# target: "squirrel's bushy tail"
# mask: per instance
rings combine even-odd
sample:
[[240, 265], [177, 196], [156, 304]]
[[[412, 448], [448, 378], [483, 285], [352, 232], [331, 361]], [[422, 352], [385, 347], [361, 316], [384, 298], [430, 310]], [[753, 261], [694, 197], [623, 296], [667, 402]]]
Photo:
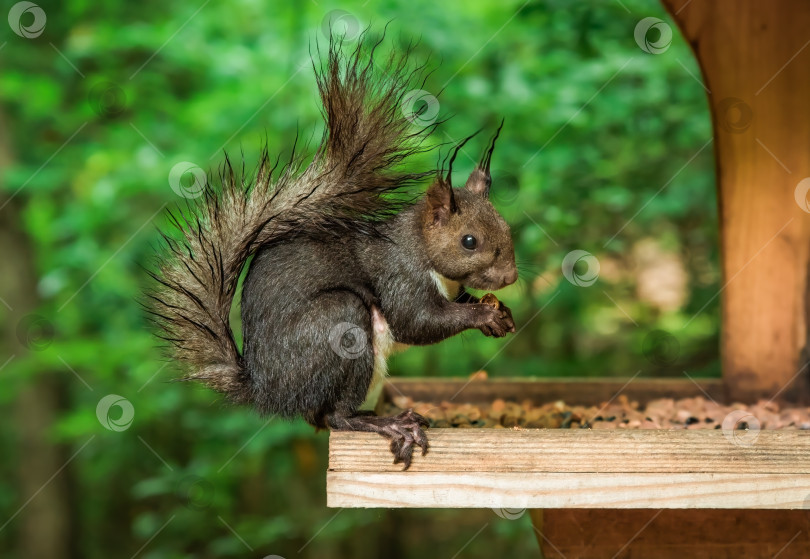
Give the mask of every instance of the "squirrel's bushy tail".
[[148, 309], [161, 331], [159, 335], [170, 344], [171, 355], [186, 366], [188, 379], [198, 380], [240, 402], [248, 402], [250, 391], [240, 355], [228, 319], [241, 272], [250, 256], [262, 245], [299, 235], [330, 235], [348, 228], [374, 234], [376, 222], [397, 210], [398, 202], [387, 195], [428, 174], [404, 172], [399, 165], [408, 157], [422, 150], [421, 144], [434, 125], [417, 130], [401, 111], [402, 100], [422, 73], [422, 68], [411, 69], [407, 55], [389, 57], [382, 76], [376, 74], [374, 55], [380, 44], [363, 35], [351, 53], [345, 55], [340, 40], [331, 39], [326, 64], [315, 68], [327, 128], [310, 164], [303, 166], [303, 157], [295, 156], [276, 174], [265, 149], [255, 176], [249, 180], [235, 173], [227, 157], [216, 186], [207, 185], [201, 197], [191, 201], [189, 210], [168, 214], [179, 235], [163, 234], [166, 246], [153, 275], [156, 285], [148, 294]]

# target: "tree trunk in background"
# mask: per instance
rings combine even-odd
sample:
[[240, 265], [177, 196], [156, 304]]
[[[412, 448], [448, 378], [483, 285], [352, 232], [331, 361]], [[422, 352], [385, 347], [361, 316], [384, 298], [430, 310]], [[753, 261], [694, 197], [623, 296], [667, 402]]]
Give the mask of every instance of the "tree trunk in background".
[[[4, 529], [18, 535], [16, 548], [20, 556], [26, 558], [56, 559], [76, 556], [71, 535], [71, 525], [75, 517], [70, 508], [70, 465], [50, 480], [63, 466], [69, 457], [66, 447], [49, 442], [48, 432], [58, 417], [63, 387], [59, 377], [52, 373], [40, 372], [29, 381], [18, 395], [15, 404], [14, 422], [18, 430], [20, 444], [17, 450], [19, 454], [18, 475], [19, 506], [32, 499]], [[17, 327], [21, 319], [33, 311], [38, 303], [36, 289], [37, 279], [33, 251], [22, 228], [19, 198], [15, 198], [0, 211], [0, 244], [3, 248], [3, 260], [6, 270], [0, 277], [0, 295], [12, 310], [0, 302], [0, 313], [3, 332], [0, 365], [13, 355], [19, 360], [29, 350], [18, 340]], [[7, 167], [12, 160], [7, 123], [0, 111], [0, 168]]]
[[810, 200], [807, 195], [810, 173], [810, 5], [806, 0], [780, 0], [772, 3], [755, 0], [662, 0], [691, 45], [700, 64], [712, 114], [717, 171], [723, 279], [722, 354], [723, 374], [731, 400], [752, 401], [760, 397], [808, 400], [808, 366], [801, 356], [809, 338], [806, 303], [810, 249]]

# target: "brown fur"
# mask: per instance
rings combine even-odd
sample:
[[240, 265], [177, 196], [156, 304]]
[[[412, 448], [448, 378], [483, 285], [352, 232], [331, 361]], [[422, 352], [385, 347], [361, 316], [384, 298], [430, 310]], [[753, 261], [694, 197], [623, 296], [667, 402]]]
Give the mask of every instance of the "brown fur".
[[[475, 289], [488, 290], [498, 289], [515, 281], [517, 277], [514, 252], [509, 226], [486, 198], [484, 189], [478, 188], [474, 179], [482, 170], [477, 166], [464, 188], [455, 189], [443, 178], [437, 179], [429, 189], [423, 216], [423, 233], [428, 256], [435, 270], [445, 277]], [[468, 250], [462, 246], [461, 239], [469, 233], [478, 241], [475, 250]]]
[[[488, 200], [491, 183], [490, 164], [495, 145], [503, 126], [502, 121], [481, 161], [474, 169], [462, 189], [453, 188], [451, 178], [453, 161], [460, 150], [474, 134], [458, 144], [449, 162], [449, 169], [446, 176], [440, 173], [427, 192], [423, 221], [423, 232], [428, 255], [435, 270], [445, 277], [475, 289], [498, 289], [517, 280], [517, 270], [509, 226]], [[478, 243], [474, 250], [464, 248], [460, 240], [467, 235], [473, 236]]]

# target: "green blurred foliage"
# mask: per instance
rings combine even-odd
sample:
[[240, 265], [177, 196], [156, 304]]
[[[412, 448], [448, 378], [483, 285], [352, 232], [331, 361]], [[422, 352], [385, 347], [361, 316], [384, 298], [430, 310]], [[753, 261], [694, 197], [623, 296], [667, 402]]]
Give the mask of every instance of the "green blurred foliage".
[[[652, 0], [489, 2], [402, 0], [314, 2], [101, 3], [76, 0], [41, 3], [48, 23], [41, 37], [24, 39], [5, 26], [0, 32], [0, 99], [11, 163], [2, 167], [2, 199], [15, 198], [0, 214], [18, 209], [30, 247], [30, 263], [4, 261], [4, 275], [29, 265], [36, 271], [37, 314], [55, 331], [37, 349], [9, 342], [0, 403], [9, 415], [21, 391], [38, 375], [56, 375], [64, 387], [58, 417], [43, 436], [79, 452], [66, 471], [74, 488], [71, 502], [79, 554], [84, 557], [261, 557], [266, 555], [326, 557], [452, 557], [467, 543], [459, 557], [490, 557], [493, 550], [528, 555], [537, 547], [528, 516], [506, 521], [490, 511], [330, 510], [325, 507], [326, 436], [301, 422], [268, 421], [245, 409], [230, 408], [205, 389], [168, 381], [178, 375], [174, 365], [163, 361], [137, 304], [166, 208], [182, 202], [166, 181], [171, 167], [186, 160], [209, 170], [241, 150], [250, 169], [263, 142], [275, 153], [288, 153], [297, 129], [304, 138], [319, 138], [319, 112], [310, 55], [332, 10], [344, 10], [341, 26], [389, 26], [389, 46], [399, 49], [418, 37], [415, 57], [438, 65], [424, 88], [438, 95], [442, 116], [455, 115], [434, 135], [433, 144], [457, 141], [480, 127], [493, 131], [502, 116], [507, 121], [494, 157], [493, 200], [513, 228], [522, 280], [500, 297], [513, 309], [520, 334], [498, 341], [472, 331], [434, 347], [412, 349], [391, 359], [393, 376], [458, 376], [486, 367], [491, 376], [604, 376], [717, 374], [718, 300], [717, 234], [710, 119], [695, 60], [661, 6]], [[0, 425], [0, 523], [31, 497], [18, 492], [16, 464], [26, 447], [12, 421]], [[642, 51], [632, 36], [637, 22], [648, 15], [666, 20], [675, 33], [671, 47], [657, 56]], [[132, 403], [135, 414], [131, 427], [118, 433], [103, 428], [95, 412], [100, 398], [119, 393]], [[587, 288], [564, 279], [561, 262], [573, 249], [591, 252], [602, 266], [599, 280]], [[675, 363], [645, 358], [644, 338], [656, 328], [671, 332], [681, 348]], [[459, 179], [470, 171], [486, 141], [484, 134], [466, 147], [455, 166]], [[17, 302], [9, 299], [0, 314], [20, 337], [37, 336], [23, 328]], [[0, 531], [0, 553], [13, 558], [17, 533], [14, 519]], [[656, 282], [681, 277], [668, 301], [656, 300]], [[434, 165], [436, 152], [414, 164]]]

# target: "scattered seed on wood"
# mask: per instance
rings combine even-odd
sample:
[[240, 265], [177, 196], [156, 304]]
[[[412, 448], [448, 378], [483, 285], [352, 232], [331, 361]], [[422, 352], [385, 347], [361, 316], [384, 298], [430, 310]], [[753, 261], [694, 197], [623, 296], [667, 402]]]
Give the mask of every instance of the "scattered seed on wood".
[[585, 406], [556, 401], [535, 405], [530, 401], [517, 402], [496, 398], [489, 403], [449, 402], [415, 402], [408, 396], [397, 396], [383, 406], [384, 415], [394, 415], [406, 409], [412, 409], [426, 418], [432, 427], [530, 429], [534, 428], [593, 429], [724, 429], [724, 421], [733, 411], [742, 410], [749, 414], [732, 423], [732, 429], [793, 429], [810, 430], [810, 408], [782, 407], [779, 403], [762, 400], [749, 406], [738, 403], [722, 405], [701, 397], [679, 399], [663, 398], [642, 405], [621, 396], [612, 401], [603, 403], [598, 406]]

